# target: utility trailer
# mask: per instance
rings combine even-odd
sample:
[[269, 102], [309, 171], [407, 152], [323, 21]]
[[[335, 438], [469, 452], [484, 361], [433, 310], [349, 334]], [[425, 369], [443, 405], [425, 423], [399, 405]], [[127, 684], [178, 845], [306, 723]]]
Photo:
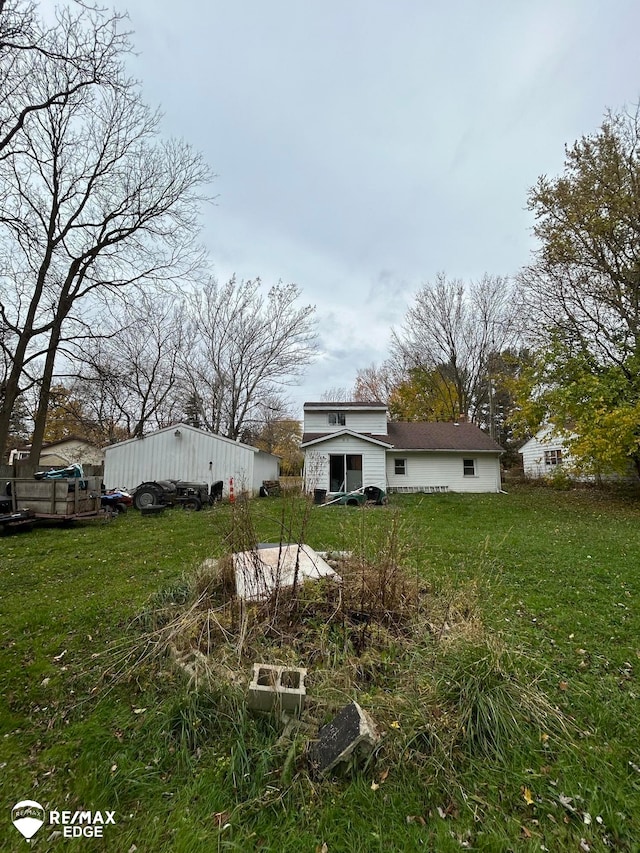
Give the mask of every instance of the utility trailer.
[[13, 512], [6, 506], [6, 502], [0, 500], [0, 529], [13, 529], [19, 527], [28, 527], [32, 526], [35, 520], [35, 513], [31, 510], [25, 510]]
[[101, 479], [97, 477], [42, 479], [12, 478], [6, 482], [5, 496], [1, 501], [0, 512], [9, 510], [10, 514], [28, 512], [33, 513], [33, 520], [46, 519], [69, 522], [78, 519], [95, 517], [102, 514], [101, 503]]

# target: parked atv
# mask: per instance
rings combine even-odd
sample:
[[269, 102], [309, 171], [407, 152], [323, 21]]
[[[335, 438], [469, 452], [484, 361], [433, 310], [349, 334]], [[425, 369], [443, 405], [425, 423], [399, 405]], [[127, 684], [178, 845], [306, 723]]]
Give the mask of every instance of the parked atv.
[[110, 509], [112, 513], [125, 513], [129, 507], [133, 505], [133, 498], [128, 492], [122, 489], [112, 489], [101, 493], [101, 506], [106, 509]]

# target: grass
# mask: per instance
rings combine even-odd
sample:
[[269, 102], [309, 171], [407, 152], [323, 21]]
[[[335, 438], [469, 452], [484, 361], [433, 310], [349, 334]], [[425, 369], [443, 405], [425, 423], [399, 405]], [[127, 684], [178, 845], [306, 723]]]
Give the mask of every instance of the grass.
[[[48, 527], [0, 538], [0, 671], [2, 702], [0, 709], [0, 850], [21, 850], [25, 843], [10, 824], [10, 809], [19, 799], [34, 799], [50, 808], [116, 809], [117, 826], [89, 843], [94, 850], [208, 851], [213, 850], [333, 851], [478, 850], [579, 850], [581, 841], [592, 850], [640, 850], [640, 684], [640, 501], [588, 490], [563, 492], [521, 486], [508, 495], [397, 496], [391, 507], [361, 510], [336, 507], [286, 513], [280, 499], [253, 502], [251, 523], [259, 541], [278, 541], [284, 526], [290, 539], [305, 525], [305, 540], [316, 549], [346, 550], [360, 542], [371, 559], [388, 547], [389, 516], [399, 518], [397, 548], [432, 625], [403, 643], [390, 640], [357, 654], [338, 651], [332, 626], [324, 626], [326, 658], [345, 679], [329, 683], [310, 667], [310, 685], [332, 701], [311, 709], [321, 723], [334, 703], [356, 698], [386, 731], [375, 760], [364, 769], [336, 780], [318, 781], [307, 776], [302, 753], [306, 733], [284, 742], [278, 721], [246, 713], [243, 689], [221, 680], [192, 691], [168, 657], [147, 656], [118, 680], [109, 672], [115, 649], [131, 650], [158, 608], [177, 613], [201, 581], [195, 569], [205, 557], [223, 555], [229, 542], [229, 507], [194, 514], [172, 511], [159, 518], [130, 513], [109, 524], [84, 523], [70, 528]], [[33, 841], [37, 850], [53, 850], [66, 841], [39, 832]]]

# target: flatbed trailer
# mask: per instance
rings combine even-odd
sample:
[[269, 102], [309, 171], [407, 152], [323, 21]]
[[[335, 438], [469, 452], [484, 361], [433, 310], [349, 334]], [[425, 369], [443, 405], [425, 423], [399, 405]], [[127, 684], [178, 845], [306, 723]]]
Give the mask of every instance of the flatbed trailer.
[[36, 521], [36, 514], [31, 510], [22, 510], [24, 511], [12, 512], [0, 512], [0, 529], [11, 528], [15, 528], [23, 526], [30, 526]]

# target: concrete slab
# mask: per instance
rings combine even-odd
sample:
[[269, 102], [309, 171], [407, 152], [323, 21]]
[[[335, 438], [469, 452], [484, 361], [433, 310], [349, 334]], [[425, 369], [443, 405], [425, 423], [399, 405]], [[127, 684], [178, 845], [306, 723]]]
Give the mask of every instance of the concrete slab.
[[373, 750], [379, 738], [375, 725], [369, 714], [360, 707], [358, 703], [353, 702], [343, 708], [333, 719], [319, 730], [317, 738], [309, 747], [309, 762], [316, 774], [326, 774], [339, 764], [354, 755], [367, 755]]
[[237, 596], [247, 601], [258, 601], [266, 599], [278, 588], [285, 588], [293, 586], [296, 576], [298, 585], [307, 580], [318, 580], [324, 577], [331, 577], [339, 581], [340, 577], [316, 551], [304, 544], [261, 544], [257, 549], [234, 554], [233, 559]]

